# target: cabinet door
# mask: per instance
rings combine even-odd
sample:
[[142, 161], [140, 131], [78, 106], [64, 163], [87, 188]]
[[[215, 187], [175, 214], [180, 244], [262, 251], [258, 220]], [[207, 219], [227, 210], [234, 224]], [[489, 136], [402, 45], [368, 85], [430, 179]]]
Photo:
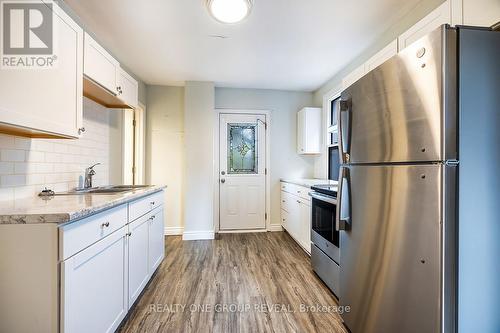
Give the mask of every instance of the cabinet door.
[[298, 154], [303, 154], [305, 150], [306, 142], [306, 136], [304, 132], [305, 130], [306, 123], [305, 114], [305, 110], [302, 110], [297, 113], [297, 150]]
[[0, 122], [67, 137], [78, 137], [78, 129], [82, 127], [82, 117], [83, 97], [82, 93], [83, 63], [83, 30], [61, 9], [53, 2], [54, 42], [54, 54], [57, 58], [53, 67], [42, 69], [0, 68]]
[[298, 242], [300, 238], [299, 236], [300, 234], [300, 201], [298, 197], [291, 195], [290, 194], [289, 213], [288, 223], [287, 226], [288, 226], [287, 230], [290, 235]]
[[138, 82], [126, 72], [120, 68], [120, 73], [118, 87], [118, 95], [121, 100], [126, 104], [135, 109], [138, 105]]
[[362, 77], [365, 75], [365, 65], [363, 64], [357, 68], [348, 75], [342, 80], [342, 88], [345, 89], [347, 88], [357, 81]]
[[281, 223], [282, 227], [286, 230], [288, 229], [288, 222], [289, 216], [288, 212], [282, 209], [281, 210]]
[[161, 263], [165, 255], [164, 216], [163, 212], [163, 208], [158, 209], [160, 210], [154, 211], [149, 222], [149, 272], [151, 276]]
[[299, 154], [317, 154], [321, 153], [321, 108], [316, 108], [308, 107], [299, 111], [297, 115], [297, 150]]
[[120, 71], [119, 73], [120, 67], [119, 62], [112, 57], [107, 51], [92, 38], [89, 34], [85, 33], [84, 62], [84, 74], [93, 81], [113, 94], [118, 95], [118, 86]]
[[395, 40], [378, 52], [371, 58], [365, 63], [365, 72], [367, 73], [374, 69], [385, 62], [387, 60], [398, 53], [398, 41], [396, 38]]
[[128, 311], [127, 296], [127, 275], [125, 229], [124, 227], [67, 260], [62, 263], [61, 292], [61, 323], [62, 331], [74, 333], [99, 332], [114, 332]]
[[484, 26], [488, 27], [500, 21], [500, 0], [463, 0], [463, 16], [464, 20], [463, 25]]
[[299, 240], [304, 249], [309, 253], [311, 252], [311, 202], [304, 200], [300, 200], [300, 236]]
[[398, 43], [399, 51], [404, 49], [411, 44], [436, 29], [440, 26], [444, 24], [452, 24], [452, 4], [451, 0], [448, 0], [438, 7], [408, 30], [398, 37]]
[[148, 255], [149, 231], [149, 226], [150, 216], [147, 215], [129, 224], [128, 251], [128, 263], [129, 267], [128, 280], [128, 289], [129, 307], [132, 306], [146, 285], [149, 279]]

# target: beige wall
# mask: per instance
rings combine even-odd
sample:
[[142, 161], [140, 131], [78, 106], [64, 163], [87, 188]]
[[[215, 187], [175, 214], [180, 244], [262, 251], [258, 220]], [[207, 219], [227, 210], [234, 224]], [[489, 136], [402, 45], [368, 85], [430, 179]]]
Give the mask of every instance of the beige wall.
[[303, 107], [312, 105], [313, 93], [270, 90], [249, 89], [215, 88], [215, 108], [270, 110], [271, 115], [270, 138], [270, 176], [271, 200], [270, 223], [280, 225], [280, 178], [309, 178], [313, 176], [314, 157], [297, 155], [296, 148], [297, 118], [295, 113]]
[[163, 184], [168, 185], [166, 192], [165, 224], [167, 233], [181, 233], [183, 226], [183, 187], [185, 169], [184, 160], [184, 87], [147, 86], [146, 134], [146, 184]]
[[214, 84], [210, 82], [186, 82], [184, 98], [185, 107], [184, 118], [185, 144], [185, 160], [186, 164], [185, 173], [184, 212], [185, 222], [183, 239], [208, 239], [213, 238], [214, 226], [213, 216], [214, 212], [214, 164], [213, 160], [214, 152]]

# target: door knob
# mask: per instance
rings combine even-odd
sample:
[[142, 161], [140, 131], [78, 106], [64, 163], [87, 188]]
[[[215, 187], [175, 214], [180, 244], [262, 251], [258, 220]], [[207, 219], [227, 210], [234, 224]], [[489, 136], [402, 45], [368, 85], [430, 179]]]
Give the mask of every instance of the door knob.
[[225, 179], [221, 179], [221, 183], [225, 183]]
[[222, 170], [221, 175], [225, 175], [226, 174], [224, 170], [223, 172]]

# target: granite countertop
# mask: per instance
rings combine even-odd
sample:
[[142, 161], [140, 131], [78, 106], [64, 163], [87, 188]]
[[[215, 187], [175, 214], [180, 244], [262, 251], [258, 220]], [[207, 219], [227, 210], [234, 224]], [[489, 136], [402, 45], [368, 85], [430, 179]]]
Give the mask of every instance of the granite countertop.
[[152, 186], [150, 187], [137, 189], [125, 192], [109, 194], [89, 194], [63, 195], [58, 195], [48, 198], [35, 197], [10, 201], [0, 201], [0, 224], [33, 224], [50, 223], [61, 224], [80, 219], [95, 214], [99, 212], [159, 191], [167, 187], [165, 186]]
[[324, 184], [329, 184], [336, 185], [339, 183], [336, 181], [334, 181], [326, 179], [309, 179], [305, 178], [303, 179], [299, 178], [297, 179], [281, 179], [281, 182], [284, 182], [301, 186], [311, 188], [312, 186]]

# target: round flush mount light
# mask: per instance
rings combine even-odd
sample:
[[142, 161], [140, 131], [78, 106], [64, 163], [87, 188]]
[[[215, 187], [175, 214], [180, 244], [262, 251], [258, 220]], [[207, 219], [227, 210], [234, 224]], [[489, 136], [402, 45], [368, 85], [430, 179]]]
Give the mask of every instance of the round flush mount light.
[[228, 24], [232, 24], [240, 22], [246, 18], [249, 14], [252, 8], [253, 4], [253, 0], [206, 0], [208, 10], [213, 17], [219, 22]]

